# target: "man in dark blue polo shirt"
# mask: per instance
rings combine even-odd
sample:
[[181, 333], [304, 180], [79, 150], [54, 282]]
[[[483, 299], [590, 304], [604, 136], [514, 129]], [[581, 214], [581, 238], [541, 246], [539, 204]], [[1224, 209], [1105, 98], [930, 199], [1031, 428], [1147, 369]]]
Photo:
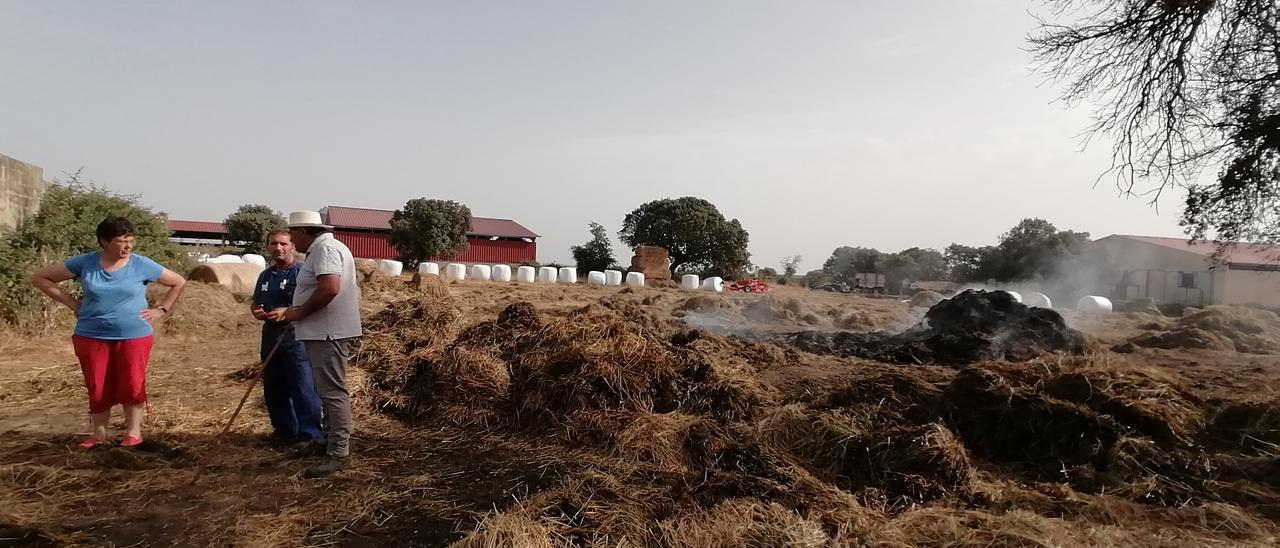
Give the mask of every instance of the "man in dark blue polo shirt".
[[292, 305], [301, 263], [296, 263], [294, 255], [295, 247], [287, 230], [276, 230], [267, 235], [267, 253], [273, 263], [260, 274], [256, 284], [251, 305], [254, 317], [263, 322], [260, 353], [263, 361], [282, 335], [284, 339], [269, 363], [264, 366], [262, 382], [268, 414], [274, 430], [271, 440], [282, 443], [321, 440], [321, 404], [314, 387], [311, 367], [305, 347], [295, 339], [287, 321], [273, 321], [268, 316], [274, 311], [281, 311]]

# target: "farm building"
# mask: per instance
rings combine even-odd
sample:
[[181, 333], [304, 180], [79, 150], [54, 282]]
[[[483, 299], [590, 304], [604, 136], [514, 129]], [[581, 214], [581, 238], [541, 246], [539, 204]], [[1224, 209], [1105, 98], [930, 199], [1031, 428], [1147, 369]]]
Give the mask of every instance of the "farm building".
[[[443, 257], [439, 259], [471, 263], [498, 263], [515, 264], [536, 260], [536, 240], [539, 236], [513, 220], [473, 217], [467, 239], [469, 245], [467, 251], [456, 257]], [[327, 224], [334, 226], [333, 235], [348, 246], [355, 257], [369, 259], [395, 259], [398, 255], [388, 241], [392, 211], [386, 210], [336, 206], [329, 206], [320, 210]], [[226, 230], [222, 223], [170, 220], [169, 226], [173, 233], [170, 239], [186, 245], [218, 244], [226, 239]]]
[[1182, 304], [1196, 306], [1211, 304], [1254, 304], [1266, 306], [1280, 306], [1280, 246], [1268, 246], [1242, 243], [1230, 248], [1220, 257], [1214, 256], [1219, 247], [1213, 242], [1191, 242], [1186, 239], [1122, 235], [1112, 235], [1086, 244], [1086, 256], [1097, 274], [1101, 290], [1109, 290], [1111, 297], [1121, 300], [1150, 297], [1156, 304]]

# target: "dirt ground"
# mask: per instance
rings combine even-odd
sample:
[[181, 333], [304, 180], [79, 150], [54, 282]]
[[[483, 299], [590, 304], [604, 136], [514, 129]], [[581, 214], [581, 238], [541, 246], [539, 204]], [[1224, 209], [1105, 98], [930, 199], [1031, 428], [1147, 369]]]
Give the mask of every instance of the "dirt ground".
[[[1083, 355], [1047, 354], [1023, 363], [985, 362], [963, 366], [899, 365], [808, 353], [771, 340], [773, 335], [806, 330], [901, 331], [921, 320], [925, 310], [900, 300], [782, 288], [770, 294], [708, 294], [656, 288], [635, 289], [460, 282], [448, 285], [451, 334], [432, 355], [364, 354], [387, 358], [354, 366], [351, 379], [356, 411], [353, 467], [331, 479], [301, 480], [306, 463], [271, 445], [259, 387], [229, 435], [218, 435], [248, 385], [240, 373], [256, 364], [258, 332], [245, 307], [209, 286], [196, 288], [172, 327], [160, 326], [148, 376], [150, 404], [144, 448], [75, 449], [86, 429], [84, 394], [65, 319], [41, 336], [9, 328], [0, 338], [0, 546], [778, 546], [1276, 546], [1280, 537], [1280, 356], [1218, 349], [1133, 347], [1125, 344], [1168, 323], [1139, 314], [1065, 318], [1090, 337]], [[479, 353], [501, 366], [500, 390], [484, 397], [465, 381], [454, 399], [439, 367]], [[366, 323], [391, 302], [445, 307], [394, 280], [373, 280], [365, 288]], [[627, 368], [652, 365], [656, 380], [668, 364], [679, 396], [671, 401]], [[402, 358], [415, 369], [393, 390], [382, 362]], [[560, 376], [547, 371], [571, 361], [582, 369]], [[602, 348], [616, 339], [635, 346]], [[524, 320], [517, 302], [533, 305]]]

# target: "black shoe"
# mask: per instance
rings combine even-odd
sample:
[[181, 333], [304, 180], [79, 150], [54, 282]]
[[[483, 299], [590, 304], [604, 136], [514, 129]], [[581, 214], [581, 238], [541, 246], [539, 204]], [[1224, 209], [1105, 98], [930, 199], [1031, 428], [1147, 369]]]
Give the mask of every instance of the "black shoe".
[[312, 479], [330, 476], [347, 468], [349, 464], [349, 457], [326, 456], [323, 462], [317, 465], [306, 468], [302, 473], [302, 478]]
[[296, 459], [302, 459], [325, 456], [326, 452], [326, 444], [312, 441], [303, 442], [290, 453], [289, 458]]

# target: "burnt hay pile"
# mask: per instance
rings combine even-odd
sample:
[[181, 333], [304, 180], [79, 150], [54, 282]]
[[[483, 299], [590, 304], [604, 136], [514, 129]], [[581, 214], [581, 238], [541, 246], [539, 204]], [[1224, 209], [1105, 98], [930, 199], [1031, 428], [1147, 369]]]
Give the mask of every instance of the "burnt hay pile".
[[852, 332], [831, 333], [811, 331], [789, 334], [785, 339], [790, 343], [809, 352], [850, 357], [860, 357], [888, 363], [961, 365], [986, 360], [1026, 361], [1047, 352], [1083, 353], [1085, 346], [1085, 335], [1067, 326], [1063, 318], [1054, 310], [1028, 307], [1017, 302], [1008, 293], [970, 290], [933, 306], [919, 324], [899, 334]]
[[[544, 455], [562, 455], [566, 463], [540, 486], [489, 515], [457, 546], [746, 545], [977, 545], [961, 539], [1015, 540], [1057, 527], [1086, 535], [1061, 537], [1044, 545], [1107, 544], [1087, 535], [1103, 529], [1059, 519], [1099, 500], [1127, 516], [1163, 511], [1175, 536], [1204, 540], [1204, 513], [1180, 517], [1183, 508], [1228, 508], [1232, 539], [1263, 546], [1276, 532], [1272, 520], [1280, 519], [1277, 401], [1206, 402], [1183, 378], [1157, 370], [1079, 357], [1028, 366], [982, 362], [960, 370], [935, 367], [906, 368], [853, 362], [845, 383], [819, 394], [787, 397], [762, 380], [761, 372], [795, 351], [693, 331], [674, 332], [623, 300], [601, 302], [561, 315], [543, 313], [527, 302], [512, 304], [491, 320], [464, 327], [450, 298], [419, 294], [391, 305], [368, 321], [366, 340], [355, 360], [371, 381], [364, 396], [381, 410], [415, 424], [511, 436]], [[919, 336], [920, 348], [937, 352], [955, 344], [948, 356], [968, 357], [1011, 353], [986, 333], [1008, 329], [1013, 340], [1049, 341], [1047, 349], [1077, 348], [1079, 335], [1060, 330], [1060, 318], [1039, 316], [979, 294], [976, 302], [931, 311], [931, 320], [961, 324], [964, 337], [945, 331]], [[1039, 520], [1031, 532], [1005, 533], [1010, 509], [1020, 520]], [[995, 323], [973, 314], [995, 314]], [[936, 526], [906, 525], [921, 519]]]

